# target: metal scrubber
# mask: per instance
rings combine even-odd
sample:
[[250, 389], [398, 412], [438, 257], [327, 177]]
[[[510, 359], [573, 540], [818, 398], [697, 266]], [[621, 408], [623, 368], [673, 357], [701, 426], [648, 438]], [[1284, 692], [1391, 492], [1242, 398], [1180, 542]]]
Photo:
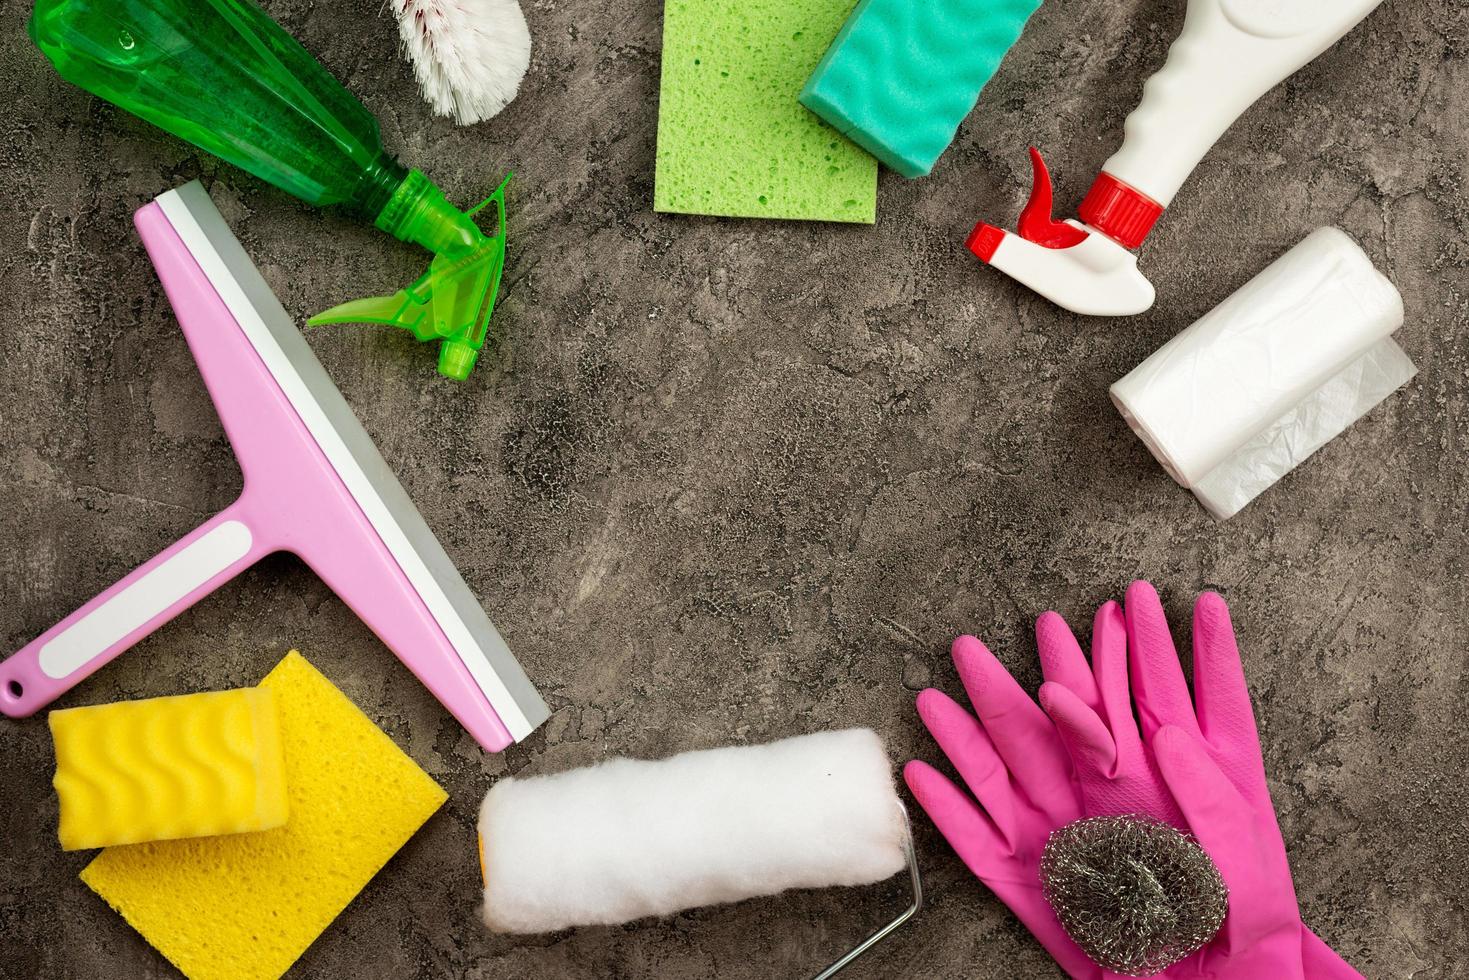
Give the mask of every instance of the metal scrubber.
[[1152, 976], [1199, 950], [1217, 934], [1227, 912], [1228, 891], [1216, 865], [1192, 838], [1164, 823], [1135, 815], [1081, 819], [1051, 833], [1039, 866], [1044, 894], [1070, 937], [1098, 966], [1128, 976]]

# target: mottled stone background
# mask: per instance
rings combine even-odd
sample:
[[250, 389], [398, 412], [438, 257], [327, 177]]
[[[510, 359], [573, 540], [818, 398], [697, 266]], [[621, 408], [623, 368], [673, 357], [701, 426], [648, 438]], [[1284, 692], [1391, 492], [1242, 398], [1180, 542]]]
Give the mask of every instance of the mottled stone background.
[[[309, 340], [553, 708], [545, 728], [501, 756], [487, 756], [299, 560], [272, 557], [67, 695], [64, 706], [254, 684], [290, 647], [299, 647], [451, 793], [451, 799], [297, 964], [298, 977], [757, 978], [808, 976], [901, 904], [900, 885], [800, 893], [648, 923], [523, 939], [489, 937], [477, 922], [473, 821], [479, 799], [497, 777], [855, 725], [876, 727], [897, 759], [937, 756], [911, 705], [928, 684], [958, 691], [946, 646], [956, 631], [979, 631], [1029, 686], [1039, 682], [1029, 624], [1049, 606], [1081, 621], [1135, 576], [1152, 577], [1179, 618], [1205, 586], [1232, 601], [1305, 920], [1369, 977], [1462, 978], [1469, 955], [1465, 510], [1469, 495], [1469, 345], [1465, 338], [1469, 219], [1469, 8], [1463, 0], [1388, 0], [1360, 29], [1252, 108], [1199, 168], [1142, 255], [1161, 300], [1148, 315], [1118, 322], [1070, 317], [978, 264], [960, 245], [975, 219], [1014, 220], [1028, 186], [1027, 143], [1046, 148], [1066, 202], [1078, 201], [1183, 19], [1179, 0], [1047, 0], [932, 177], [911, 182], [884, 172], [876, 228], [706, 219], [651, 212], [661, 5], [527, 0], [535, 57], [519, 99], [495, 121], [463, 130], [431, 115], [419, 99], [383, 4], [270, 0], [267, 8], [380, 116], [389, 147], [468, 203], [514, 168], [501, 347], [464, 386], [435, 377], [432, 350], [387, 329], [311, 332]], [[29, 4], [2, 0], [0, 251], [0, 647], [15, 649], [236, 496], [241, 478], [129, 216], [161, 191], [198, 176], [294, 316], [411, 281], [424, 256], [335, 214], [319, 213], [62, 83], [22, 35]], [[1218, 524], [1168, 479], [1107, 403], [1106, 386], [1319, 224], [1350, 230], [1406, 296], [1402, 344], [1422, 368], [1418, 379], [1232, 521]], [[0, 724], [0, 976], [162, 978], [173, 970], [75, 877], [89, 855], [58, 851], [48, 729], [40, 718]], [[920, 820], [930, 908], [854, 969], [852, 977], [1008, 978], [1058, 975], [1041, 949]]]

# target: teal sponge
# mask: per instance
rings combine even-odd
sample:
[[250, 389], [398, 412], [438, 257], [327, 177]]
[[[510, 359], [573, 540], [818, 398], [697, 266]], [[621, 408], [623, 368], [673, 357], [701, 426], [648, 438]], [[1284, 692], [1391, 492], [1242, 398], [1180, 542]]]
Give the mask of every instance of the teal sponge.
[[1012, 45], [1041, 0], [861, 0], [805, 84], [798, 101], [899, 173], [910, 178], [928, 174]]
[[657, 211], [732, 216], [874, 222], [876, 209], [877, 161], [797, 103], [800, 87], [852, 9], [853, 0], [665, 0], [654, 202]]

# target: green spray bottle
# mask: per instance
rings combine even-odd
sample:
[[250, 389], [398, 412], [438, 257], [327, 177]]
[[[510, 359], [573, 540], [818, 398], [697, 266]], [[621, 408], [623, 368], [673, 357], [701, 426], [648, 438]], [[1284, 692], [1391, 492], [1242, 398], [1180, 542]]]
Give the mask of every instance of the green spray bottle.
[[[30, 36], [63, 78], [315, 205], [340, 205], [403, 241], [417, 243], [435, 254], [427, 274], [397, 294], [348, 302], [310, 319], [309, 323], [381, 323], [409, 329], [420, 341], [440, 339], [439, 373], [459, 381], [467, 378], [483, 345], [499, 288], [505, 252], [504, 182], [487, 200], [464, 213], [418, 170], [407, 170], [383, 149], [376, 119], [299, 44], [250, 0], [37, 0], [29, 26]], [[493, 203], [498, 229], [487, 236], [472, 217]]]

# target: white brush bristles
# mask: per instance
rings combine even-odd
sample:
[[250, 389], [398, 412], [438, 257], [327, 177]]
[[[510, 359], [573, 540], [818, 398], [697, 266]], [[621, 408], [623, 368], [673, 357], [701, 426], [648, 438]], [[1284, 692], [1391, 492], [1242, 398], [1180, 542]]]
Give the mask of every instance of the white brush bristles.
[[495, 116], [514, 98], [529, 65], [531, 41], [527, 22], [516, 0], [392, 0], [404, 50], [411, 61], [425, 99], [439, 115], [452, 116], [460, 125], [479, 122]]
[[583, 924], [614, 924], [694, 907], [774, 894], [789, 888], [866, 885], [887, 878], [906, 866], [905, 829], [890, 765], [878, 736], [866, 728], [796, 737], [764, 745], [689, 752], [656, 762], [621, 759], [552, 776], [501, 780], [488, 793], [480, 809], [479, 834], [486, 882], [483, 913], [486, 926], [499, 932], [545, 932]]

